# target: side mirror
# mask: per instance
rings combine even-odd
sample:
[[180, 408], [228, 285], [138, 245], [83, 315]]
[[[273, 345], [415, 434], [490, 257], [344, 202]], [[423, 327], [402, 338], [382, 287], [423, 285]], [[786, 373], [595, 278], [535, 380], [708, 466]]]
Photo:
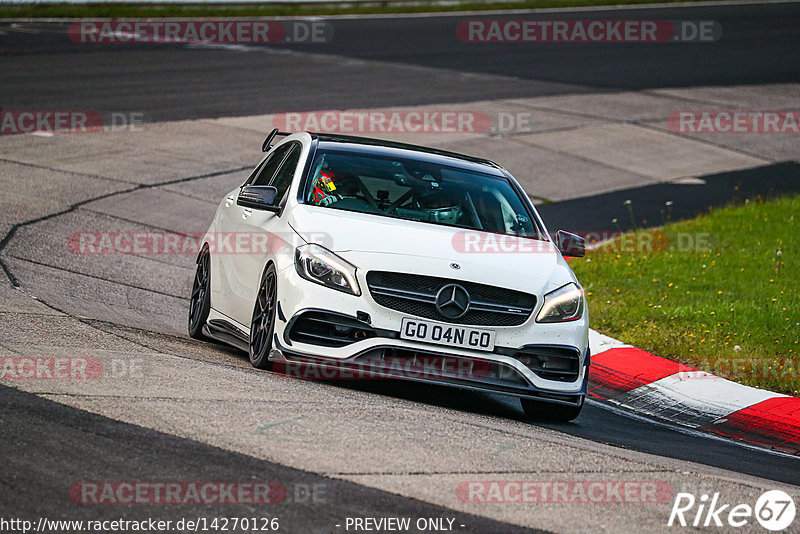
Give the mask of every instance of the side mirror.
[[237, 198], [237, 205], [254, 209], [274, 212], [276, 213], [280, 211], [280, 207], [276, 205], [278, 190], [273, 186], [247, 185], [242, 187]]
[[577, 257], [585, 257], [585, 239], [575, 234], [559, 230], [556, 236], [556, 245], [559, 250], [564, 256]]

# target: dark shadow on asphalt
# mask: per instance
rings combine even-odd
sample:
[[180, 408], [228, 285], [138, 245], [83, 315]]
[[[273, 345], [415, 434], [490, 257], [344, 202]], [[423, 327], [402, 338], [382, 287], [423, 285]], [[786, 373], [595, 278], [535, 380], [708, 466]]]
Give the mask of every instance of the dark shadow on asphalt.
[[[783, 162], [744, 170], [700, 176], [691, 183], [662, 183], [617, 191], [542, 205], [537, 208], [551, 232], [560, 228], [582, 234], [594, 232], [614, 232], [659, 226], [667, 222], [692, 218], [713, 208], [733, 204], [742, 203], [747, 199], [765, 198], [779, 195], [800, 193], [800, 164], [793, 162]], [[625, 201], [630, 201], [631, 216]]]

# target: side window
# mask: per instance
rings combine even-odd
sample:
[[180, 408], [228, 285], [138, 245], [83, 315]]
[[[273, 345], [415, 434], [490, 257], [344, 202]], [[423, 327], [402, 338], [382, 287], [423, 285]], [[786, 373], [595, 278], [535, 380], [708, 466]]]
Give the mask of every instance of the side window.
[[290, 187], [299, 161], [302, 150], [302, 146], [298, 143], [293, 143], [291, 150], [289, 154], [269, 185], [275, 186], [278, 191], [277, 198], [282, 199]]
[[257, 175], [248, 185], [269, 185], [272, 178], [287, 154], [295, 144], [291, 143], [277, 148], [268, 158]]

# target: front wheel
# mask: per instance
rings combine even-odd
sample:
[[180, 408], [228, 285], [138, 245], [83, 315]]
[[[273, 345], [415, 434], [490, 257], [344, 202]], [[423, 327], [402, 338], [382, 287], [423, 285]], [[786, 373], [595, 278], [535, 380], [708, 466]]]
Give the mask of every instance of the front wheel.
[[578, 417], [582, 409], [584, 402], [584, 396], [581, 396], [578, 405], [565, 405], [545, 402], [522, 398], [520, 399], [523, 411], [528, 418], [536, 420], [545, 420], [565, 422], [571, 421]]
[[260, 369], [268, 369], [271, 365], [269, 354], [272, 348], [272, 340], [275, 322], [277, 295], [277, 276], [274, 264], [270, 264], [265, 270], [262, 276], [253, 312], [250, 331], [249, 354], [250, 361], [253, 366]]

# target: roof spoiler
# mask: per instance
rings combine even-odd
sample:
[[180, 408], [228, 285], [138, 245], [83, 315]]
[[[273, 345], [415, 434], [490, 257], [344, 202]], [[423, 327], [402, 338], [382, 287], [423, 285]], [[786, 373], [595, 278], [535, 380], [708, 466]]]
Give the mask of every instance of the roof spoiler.
[[286, 136], [291, 135], [291, 133], [285, 132], [280, 132], [278, 128], [274, 128], [268, 135], [264, 141], [262, 145], [262, 152], [266, 152], [273, 146], [272, 143], [273, 139], [277, 136]]

